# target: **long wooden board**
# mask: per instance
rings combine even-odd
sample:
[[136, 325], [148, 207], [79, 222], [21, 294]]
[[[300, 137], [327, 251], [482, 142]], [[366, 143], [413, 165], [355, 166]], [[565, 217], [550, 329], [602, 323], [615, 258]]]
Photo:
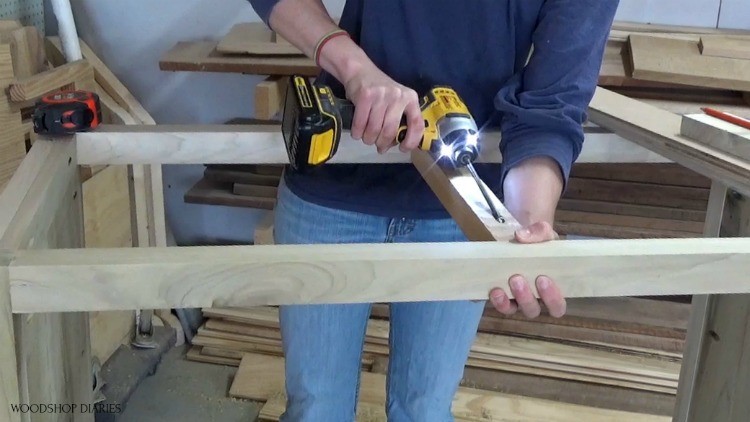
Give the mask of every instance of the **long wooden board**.
[[714, 117], [706, 114], [691, 114], [682, 117], [681, 128], [681, 134], [700, 143], [716, 149], [739, 158], [750, 161], [750, 130]]
[[217, 44], [216, 51], [223, 53], [234, 54], [243, 54], [265, 56], [303, 56], [303, 53], [297, 48], [289, 43], [277, 42], [277, 36], [264, 22], [243, 22], [234, 25], [231, 29]]
[[380, 302], [468, 299], [485, 300], [489, 291], [514, 274], [536, 275], [545, 274], [557, 280], [567, 297], [633, 296], [740, 293], [750, 293], [750, 239], [730, 239], [570, 240], [527, 245], [508, 242], [477, 242], [421, 244], [418, 248], [411, 244], [294, 245], [67, 250], [17, 251], [10, 267], [13, 312], [46, 312], [193, 307], [276, 305], [282, 304]]
[[654, 81], [742, 91], [750, 91], [750, 61], [702, 55], [697, 42], [689, 40], [672, 39], [645, 35], [632, 34], [629, 38], [633, 78]]
[[627, 97], [602, 88], [597, 88], [589, 108], [589, 115], [592, 122], [614, 132], [635, 143], [709, 178], [724, 181], [738, 191], [750, 195], [750, 163], [728, 154], [722, 152], [680, 135], [681, 119], [679, 115], [670, 112]]
[[[77, 133], [75, 137], [78, 147], [78, 159], [80, 164], [273, 164], [288, 164], [288, 157], [280, 125], [197, 125], [102, 125], [94, 131]], [[663, 157], [612, 134], [594, 130], [587, 130], [587, 138], [578, 162], [666, 162]], [[411, 156], [393, 148], [384, 154], [378, 154], [373, 147], [351, 138], [349, 132], [343, 132], [337, 153], [328, 163], [411, 163]], [[497, 132], [485, 132], [481, 138], [482, 150], [478, 162], [501, 162], [501, 156], [498, 146], [501, 135]], [[212, 142], [205, 142], [208, 137]]]
[[750, 59], [750, 38], [741, 36], [723, 35], [703, 35], [700, 39], [699, 47], [702, 55], [708, 56], [723, 57], [737, 59]]

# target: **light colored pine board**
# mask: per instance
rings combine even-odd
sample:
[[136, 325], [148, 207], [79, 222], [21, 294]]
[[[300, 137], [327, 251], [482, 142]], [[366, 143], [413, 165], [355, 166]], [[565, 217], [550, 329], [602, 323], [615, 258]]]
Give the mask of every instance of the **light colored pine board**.
[[513, 239], [515, 231], [521, 228], [520, 224], [515, 218], [485, 185], [489, 198], [504, 221], [497, 221], [492, 215], [488, 205], [476, 182], [467, 169], [448, 169], [439, 167], [433, 158], [427, 151], [415, 150], [412, 154], [412, 162], [424, 179], [469, 240], [476, 241], [508, 241]]
[[288, 83], [290, 78], [278, 76], [270, 76], [255, 86], [254, 97], [254, 116], [259, 119], [273, 119], [277, 114], [283, 110], [283, 104]]
[[725, 34], [744, 35], [750, 36], [750, 31], [743, 29], [737, 29], [719, 28], [704, 26], [673, 25], [657, 24], [638, 22], [634, 22], [619, 20], [615, 20], [612, 25], [613, 30], [625, 31], [631, 33], [646, 33], [701, 34], [716, 34], [721, 35]]
[[41, 96], [64, 87], [72, 85], [78, 81], [93, 80], [93, 69], [87, 61], [83, 60], [67, 63], [58, 67], [24, 78], [20, 78], [13, 82], [9, 88], [9, 92], [11, 100], [17, 102], [34, 101]]
[[[42, 143], [35, 143], [23, 164], [22, 174], [12, 180], [9, 191], [18, 193], [22, 185], [27, 188], [24, 195], [9, 200], [0, 211], [0, 247], [15, 249], [42, 249], [56, 247], [76, 249], [83, 246], [83, 226], [81, 188], [75, 161], [75, 142]], [[93, 403], [88, 315], [81, 313], [40, 313], [27, 315], [16, 315], [14, 319], [20, 388], [20, 401], [26, 403]], [[80, 410], [69, 417], [74, 421], [93, 421], [94, 415]], [[39, 420], [56, 420], [57, 414], [46, 414]], [[11, 216], [5, 219], [3, 214]]]
[[288, 56], [292, 55], [303, 56], [302, 52], [291, 44], [276, 42], [275, 34], [264, 22], [242, 22], [234, 25], [228, 33], [220, 39], [216, 47], [217, 51], [222, 53], [273, 56], [277, 55]]
[[13, 412], [11, 406], [19, 403], [19, 383], [17, 371], [15, 342], [13, 322], [13, 316], [11, 310], [11, 304], [7, 266], [11, 258], [4, 254], [0, 254], [0, 415], [3, 420], [10, 422], [21, 422], [21, 416], [20, 412]]
[[[103, 164], [269, 164], [277, 165], [288, 164], [288, 157], [279, 125], [165, 125], [154, 126], [102, 125], [96, 131], [77, 133], [75, 137], [79, 147], [79, 163], [88, 165]], [[578, 162], [665, 162], [664, 157], [637, 146], [617, 136], [592, 130], [587, 133], [587, 138]], [[348, 133], [343, 133], [337, 153], [328, 163], [406, 163], [411, 161], [411, 156], [393, 148], [384, 154], [378, 154], [372, 147], [351, 138]], [[482, 140], [483, 146], [478, 162], [501, 162], [498, 144], [500, 135], [496, 132], [486, 132]], [[211, 140], [210, 144], [205, 141], [208, 136]]]
[[687, 137], [700, 143], [745, 160], [750, 160], [750, 130], [723, 120], [704, 114], [690, 114], [682, 117], [680, 132], [683, 136]]
[[629, 40], [632, 65], [632, 74], [633, 78], [662, 82], [668, 82], [688, 85], [744, 91], [750, 91], [750, 61], [701, 55], [697, 42], [687, 40], [671, 39], [634, 34], [630, 36]]
[[[681, 374], [674, 421], [685, 422], [696, 420], [711, 420], [733, 422], [744, 421], [750, 409], [750, 403], [744, 399], [750, 393], [747, 380], [750, 375], [750, 365], [747, 361], [747, 352], [750, 348], [750, 331], [747, 323], [736, 323], [750, 319], [750, 295], [717, 296], [709, 295], [694, 298], [694, 307], [685, 352], [686, 365]], [[750, 201], [744, 196], [730, 195], [726, 186], [717, 182], [712, 189], [712, 199], [705, 231], [705, 236], [747, 236], [750, 232], [750, 225], [746, 224], [750, 216]], [[741, 221], [742, 223], [727, 230], [726, 220]]]
[[622, 136], [630, 141], [661, 155], [666, 158], [709, 178], [723, 181], [742, 193], [750, 193], [750, 164], [728, 154], [720, 152], [680, 135], [681, 117], [670, 112], [624, 96], [602, 88], [597, 88], [589, 108], [589, 117], [592, 122]]
[[700, 39], [699, 47], [702, 55], [708, 56], [723, 57], [737, 59], [750, 59], [750, 38], [727, 35], [703, 35]]
[[236, 359], [203, 355], [201, 352], [203, 348], [202, 346], [192, 346], [186, 354], [186, 358], [189, 360], [198, 362], [220, 364], [222, 365], [233, 366], [239, 366], [241, 360]]
[[116, 310], [120, 309], [271, 305], [310, 303], [338, 303], [486, 299], [489, 291], [514, 274], [545, 274], [556, 280], [567, 297], [636, 296], [749, 293], [750, 285], [746, 277], [750, 267], [750, 239], [565, 240], [528, 245], [505, 242], [436, 243], [417, 247], [410, 244], [204, 246], [172, 248], [89, 249], [81, 250], [18, 251], [10, 268], [14, 312]]

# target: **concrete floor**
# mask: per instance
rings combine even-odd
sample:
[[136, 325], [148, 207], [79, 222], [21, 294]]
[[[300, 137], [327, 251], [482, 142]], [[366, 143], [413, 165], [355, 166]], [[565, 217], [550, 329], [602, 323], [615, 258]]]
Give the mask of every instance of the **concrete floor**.
[[261, 405], [255, 402], [230, 398], [228, 392], [237, 368], [227, 366], [189, 361], [185, 359], [186, 346], [173, 348], [164, 356], [155, 373], [143, 380], [131, 397], [118, 420], [126, 422], [168, 422], [172, 421], [185, 422], [207, 422], [211, 421], [232, 422], [256, 422]]

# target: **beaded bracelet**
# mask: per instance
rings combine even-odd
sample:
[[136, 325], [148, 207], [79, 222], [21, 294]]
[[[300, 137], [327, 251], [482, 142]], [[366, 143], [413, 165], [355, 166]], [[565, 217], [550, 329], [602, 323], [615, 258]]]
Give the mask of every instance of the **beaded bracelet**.
[[321, 38], [318, 42], [315, 48], [313, 56], [315, 62], [317, 66], [320, 66], [319, 61], [319, 56], [320, 52], [325, 44], [332, 39], [338, 36], [349, 36], [348, 32], [342, 29], [337, 29], [330, 32]]

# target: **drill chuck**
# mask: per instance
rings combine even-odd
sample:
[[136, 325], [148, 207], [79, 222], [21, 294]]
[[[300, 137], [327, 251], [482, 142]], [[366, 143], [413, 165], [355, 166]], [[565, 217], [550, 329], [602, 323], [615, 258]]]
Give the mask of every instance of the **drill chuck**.
[[443, 142], [435, 147], [440, 149], [436, 151], [439, 161], [445, 161], [449, 166], [463, 167], [474, 162], [478, 157], [480, 152], [476, 124], [472, 118], [461, 116], [448, 116], [452, 118], [443, 119], [438, 125], [439, 132]]

